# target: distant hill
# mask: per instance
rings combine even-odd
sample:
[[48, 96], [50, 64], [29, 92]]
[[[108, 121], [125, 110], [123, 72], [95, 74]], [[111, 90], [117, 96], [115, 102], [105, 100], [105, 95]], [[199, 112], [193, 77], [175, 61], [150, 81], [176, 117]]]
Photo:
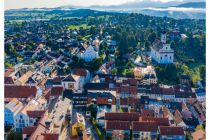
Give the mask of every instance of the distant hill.
[[186, 3], [175, 6], [175, 7], [179, 7], [192, 8], [206, 8], [206, 3], [204, 2], [188, 2], [190, 3]]

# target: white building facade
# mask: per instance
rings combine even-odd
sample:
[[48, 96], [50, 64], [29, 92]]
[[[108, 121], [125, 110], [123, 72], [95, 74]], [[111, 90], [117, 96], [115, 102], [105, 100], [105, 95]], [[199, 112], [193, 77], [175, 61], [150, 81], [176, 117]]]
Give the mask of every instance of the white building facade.
[[151, 55], [152, 59], [156, 61], [157, 63], [162, 64], [168, 64], [173, 63], [174, 59], [174, 51], [175, 50], [171, 49], [170, 44], [167, 44], [166, 41], [166, 34], [163, 34], [161, 37], [161, 42], [157, 40], [154, 42], [151, 48]]

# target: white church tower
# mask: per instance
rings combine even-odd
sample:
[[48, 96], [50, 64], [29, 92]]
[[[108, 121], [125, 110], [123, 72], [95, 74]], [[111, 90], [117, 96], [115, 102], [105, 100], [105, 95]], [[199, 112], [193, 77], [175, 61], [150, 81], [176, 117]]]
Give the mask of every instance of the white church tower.
[[166, 44], [166, 33], [162, 33], [164, 34], [161, 34], [161, 42], [164, 44]]

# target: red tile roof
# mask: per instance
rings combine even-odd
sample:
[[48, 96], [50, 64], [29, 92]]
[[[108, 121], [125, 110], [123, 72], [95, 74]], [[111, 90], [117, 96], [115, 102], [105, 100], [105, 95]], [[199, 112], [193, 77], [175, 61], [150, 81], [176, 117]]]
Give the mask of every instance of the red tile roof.
[[130, 122], [128, 121], [107, 121], [106, 124], [106, 130], [130, 130]]
[[22, 131], [22, 134], [25, 134], [30, 135], [36, 130], [37, 126], [27, 126], [29, 127], [24, 127]]
[[50, 99], [50, 94], [51, 90], [47, 90], [45, 91], [44, 92], [44, 97], [47, 101], [48, 103]]
[[74, 69], [72, 72], [72, 74], [80, 76], [86, 76], [87, 74], [87, 70], [86, 69], [82, 69], [76, 68], [78, 69]]
[[24, 86], [10, 85], [6, 85], [5, 88], [5, 98], [27, 98], [31, 96], [35, 97], [36, 95], [37, 90], [36, 86]]
[[127, 121], [138, 121], [139, 119], [139, 113], [135, 112], [126, 113], [128, 112], [125, 112], [121, 113], [105, 113], [105, 120], [112, 120]]
[[7, 71], [5, 71], [4, 76], [9, 76], [16, 70], [14, 68], [11, 68], [7, 69]]
[[128, 104], [133, 105], [138, 104], [139, 100], [139, 99], [131, 97], [127, 98], [120, 98], [120, 105], [130, 105]]
[[62, 81], [61, 77], [57, 76], [59, 77], [54, 77], [53, 80], [53, 84], [61, 84], [61, 79]]
[[41, 134], [45, 137], [44, 138], [43, 140], [59, 140], [59, 134], [49, 133], [48, 133]]
[[142, 109], [141, 114], [141, 116], [146, 117], [154, 117], [154, 110], [144, 109]]
[[11, 77], [6, 77], [5, 75], [4, 80], [4, 84], [14, 84], [13, 78]]
[[31, 118], [35, 118], [42, 117], [46, 111], [44, 110], [32, 110], [34, 111], [30, 110], [28, 111], [27, 112], [28, 116]]
[[170, 124], [169, 123], [169, 119], [168, 118], [164, 118], [152, 117], [141, 117], [141, 121], [148, 122], [146, 121], [151, 122], [157, 122], [155, 123], [159, 126], [169, 126]]
[[51, 92], [51, 96], [61, 96], [63, 91], [63, 87], [52, 87]]
[[104, 104], [108, 104], [109, 102], [108, 103], [108, 98], [106, 98], [98, 97], [96, 101], [97, 104], [99, 105]]
[[159, 129], [159, 133], [160, 135], [169, 136], [176, 136], [179, 135], [177, 136], [186, 135], [184, 133], [184, 129], [182, 127], [170, 126], [160, 126]]
[[133, 131], [137, 131], [152, 132], [157, 132], [158, 126], [156, 123], [157, 122], [138, 122], [134, 121], [133, 123], [132, 121], [132, 129]]
[[118, 93], [124, 93], [133, 94], [137, 94], [137, 88], [138, 90], [137, 86], [121, 86], [116, 89], [118, 89]]

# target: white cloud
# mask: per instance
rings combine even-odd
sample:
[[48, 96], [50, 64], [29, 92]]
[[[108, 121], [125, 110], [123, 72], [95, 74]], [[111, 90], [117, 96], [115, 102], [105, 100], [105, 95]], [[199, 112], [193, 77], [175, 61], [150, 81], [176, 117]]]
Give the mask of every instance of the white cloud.
[[188, 12], [201, 13], [205, 13], [205, 9], [201, 8], [185, 8], [179, 7], [181, 8], [177, 7], [169, 7], [167, 8], [145, 8], [147, 9], [157, 11], [163, 11], [176, 12], [176, 11], [179, 12]]

